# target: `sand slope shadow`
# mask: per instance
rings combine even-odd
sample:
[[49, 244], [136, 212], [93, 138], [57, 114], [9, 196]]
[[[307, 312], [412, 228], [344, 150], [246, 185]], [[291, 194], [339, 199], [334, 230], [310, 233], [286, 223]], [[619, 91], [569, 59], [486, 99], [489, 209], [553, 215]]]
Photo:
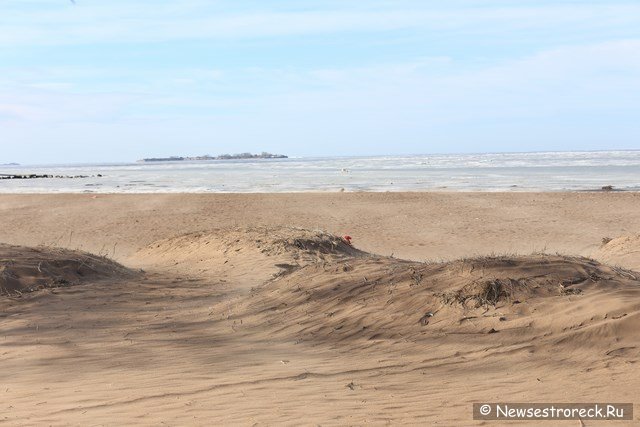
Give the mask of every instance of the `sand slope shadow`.
[[308, 339], [339, 341], [345, 339], [404, 339], [433, 333], [448, 334], [486, 334], [535, 327], [539, 332], [560, 331], [588, 321], [595, 324], [609, 313], [609, 318], [624, 314], [637, 323], [640, 318], [640, 283], [631, 273], [606, 266], [590, 259], [548, 255], [513, 257], [488, 257], [433, 264], [416, 263], [381, 257], [341, 260], [332, 263], [308, 265], [272, 281], [253, 291], [244, 308], [248, 316], [256, 316], [256, 323], [278, 325], [272, 333]]

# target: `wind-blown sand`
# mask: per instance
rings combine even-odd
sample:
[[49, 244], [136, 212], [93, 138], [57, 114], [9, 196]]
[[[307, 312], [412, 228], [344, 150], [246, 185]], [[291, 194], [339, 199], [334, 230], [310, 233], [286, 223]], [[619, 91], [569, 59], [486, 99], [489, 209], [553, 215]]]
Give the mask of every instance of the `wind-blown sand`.
[[[640, 378], [637, 361], [640, 356], [640, 283], [639, 194], [630, 193], [399, 193], [347, 194], [237, 195], [0, 195], [0, 316], [2, 420], [11, 425], [60, 424], [101, 425], [141, 424], [194, 425], [375, 425], [394, 424], [483, 425], [472, 419], [472, 403], [484, 401], [536, 402], [639, 402]], [[353, 248], [338, 237], [344, 234], [353, 236]], [[640, 420], [637, 406], [635, 421], [613, 425], [633, 425]]]

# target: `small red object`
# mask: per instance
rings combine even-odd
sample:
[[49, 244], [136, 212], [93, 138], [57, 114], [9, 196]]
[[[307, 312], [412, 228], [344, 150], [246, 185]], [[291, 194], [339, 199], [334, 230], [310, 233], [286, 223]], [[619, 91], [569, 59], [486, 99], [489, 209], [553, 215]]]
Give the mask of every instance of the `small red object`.
[[343, 238], [348, 245], [352, 245], [351, 244], [352, 237], [348, 235], [344, 235], [346, 236], [343, 236]]

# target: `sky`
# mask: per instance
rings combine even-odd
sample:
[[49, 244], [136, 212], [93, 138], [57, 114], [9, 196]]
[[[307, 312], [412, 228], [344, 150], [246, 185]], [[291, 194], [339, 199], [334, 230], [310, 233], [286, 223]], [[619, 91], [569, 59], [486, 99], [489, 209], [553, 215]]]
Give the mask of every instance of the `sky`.
[[294, 156], [321, 156], [626, 149], [640, 149], [640, 1], [427, 0], [126, 0], [0, 0], [0, 163], [128, 162], [147, 157], [269, 151]]

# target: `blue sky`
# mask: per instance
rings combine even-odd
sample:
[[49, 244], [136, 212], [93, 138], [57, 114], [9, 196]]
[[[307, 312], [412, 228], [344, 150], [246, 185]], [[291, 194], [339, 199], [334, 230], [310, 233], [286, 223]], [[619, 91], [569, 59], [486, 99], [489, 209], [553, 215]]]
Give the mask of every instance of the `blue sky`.
[[149, 0], [77, 0], [75, 6], [68, 0], [0, 0], [0, 162], [38, 163], [128, 161], [148, 156], [191, 155], [264, 150], [297, 156], [407, 154], [416, 153], [616, 149], [640, 149], [640, 3], [616, 1], [348, 0], [303, 1]]

